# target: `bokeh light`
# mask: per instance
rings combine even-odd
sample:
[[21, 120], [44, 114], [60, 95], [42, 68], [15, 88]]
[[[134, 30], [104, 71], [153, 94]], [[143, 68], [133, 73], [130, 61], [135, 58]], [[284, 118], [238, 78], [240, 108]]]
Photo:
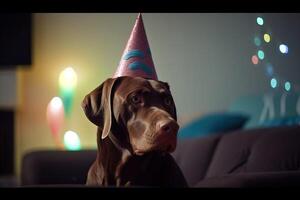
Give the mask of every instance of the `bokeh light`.
[[263, 60], [265, 56], [263, 51], [261, 50], [259, 50], [257, 54], [259, 59], [262, 60]]
[[76, 73], [72, 67], [67, 67], [67, 68], [63, 70], [60, 74], [59, 79], [59, 84], [61, 88], [67, 90], [71, 90], [75, 88], [77, 83], [77, 77]]
[[70, 117], [72, 109], [73, 102], [75, 93], [75, 88], [77, 84], [77, 75], [75, 71], [72, 67], [67, 67], [60, 73], [59, 80], [60, 95], [63, 101], [65, 112], [67, 117]]
[[70, 131], [65, 132], [64, 137], [64, 144], [66, 149], [69, 150], [73, 151], [80, 150], [81, 148], [80, 140], [78, 134], [76, 132], [72, 131], [68, 130]]
[[266, 33], [265, 35], [264, 33], [264, 40], [267, 44], [268, 43], [271, 41], [271, 36], [270, 35]]
[[284, 54], [287, 54], [288, 52], [288, 46], [284, 44], [281, 44], [279, 47], [280, 52]]
[[53, 97], [50, 102], [49, 105], [51, 109], [53, 112], [57, 112], [63, 107], [63, 103], [60, 97]]
[[290, 91], [291, 89], [291, 83], [288, 81], [286, 81], [284, 85], [284, 87], [286, 91]]
[[253, 64], [256, 65], [258, 64], [258, 60], [259, 61], [257, 56], [255, 55], [253, 55], [251, 59]]
[[277, 80], [274, 78], [272, 78], [270, 82], [270, 84], [272, 88], [276, 88], [278, 84]]
[[266, 75], [270, 77], [273, 76], [274, 71], [273, 68], [272, 64], [271, 63], [267, 63], [265, 68], [266, 72]]
[[46, 112], [47, 122], [50, 128], [51, 132], [52, 135], [55, 142], [58, 147], [62, 147], [62, 143], [60, 142], [59, 133], [63, 125], [64, 121], [64, 111], [63, 102], [61, 98], [57, 97], [53, 97], [49, 103], [48, 104]]
[[254, 42], [256, 46], [260, 46], [261, 44], [261, 39], [259, 37], [255, 37], [254, 40]]
[[258, 25], [261, 25], [261, 27], [264, 23], [264, 21], [262, 17], [257, 17], [257, 21], [256, 19]]

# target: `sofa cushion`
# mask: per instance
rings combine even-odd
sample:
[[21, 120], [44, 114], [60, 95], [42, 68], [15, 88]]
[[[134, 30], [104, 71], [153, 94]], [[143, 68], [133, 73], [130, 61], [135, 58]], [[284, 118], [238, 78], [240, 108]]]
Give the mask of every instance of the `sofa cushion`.
[[270, 133], [266, 133], [259, 138], [254, 144], [250, 154], [248, 160], [245, 170], [249, 172], [255, 172], [278, 171], [291, 171], [300, 169], [300, 127], [296, 128], [286, 129], [281, 129], [275, 130]]
[[238, 131], [226, 135], [222, 135], [219, 142], [212, 159], [205, 177], [207, 178], [210, 177], [220, 176], [231, 173], [243, 170], [242, 167], [247, 161], [248, 156], [251, 150], [253, 144], [260, 135], [253, 133], [245, 134], [242, 132]]
[[258, 129], [250, 129], [246, 131], [237, 131], [230, 134], [224, 135], [221, 137], [213, 157], [206, 175], [207, 178], [212, 177], [221, 176], [227, 174], [246, 172], [275, 171], [282, 171], [299, 169], [300, 143], [300, 130], [299, 126], [295, 126], [291, 127], [262, 128]]
[[283, 187], [300, 187], [300, 171], [294, 172], [288, 172], [284, 171], [282, 172], [267, 172], [261, 173], [257, 172], [247, 173], [234, 174], [230, 175], [225, 175], [217, 177], [208, 178], [201, 181], [196, 184], [195, 187], [206, 188], [247, 188], [252, 187], [256, 188], [267, 187], [276, 187], [274, 188]]
[[242, 128], [249, 118], [247, 115], [241, 113], [233, 112], [222, 112], [220, 113], [213, 113], [206, 115], [200, 117], [187, 124], [181, 128], [180, 129], [178, 133], [178, 138], [181, 139], [199, 137], [201, 137], [236, 130]]
[[289, 126], [300, 125], [300, 116], [289, 116], [287, 117], [281, 117], [265, 121], [264, 123], [260, 124], [260, 127], [272, 127], [285, 126]]
[[[230, 105], [228, 110], [232, 112], [241, 112], [246, 114], [251, 117], [247, 122], [243, 128], [246, 129], [250, 129], [262, 127], [269, 119], [282, 117], [282, 115], [283, 113], [284, 117], [298, 116], [297, 107], [297, 103], [300, 96], [298, 92], [291, 91], [287, 93], [284, 93], [280, 90], [276, 91], [272, 91], [271, 93], [255, 94], [250, 95], [242, 96], [238, 98]], [[275, 116], [268, 115], [265, 109], [270, 110], [268, 109], [273, 109], [273, 115]], [[282, 109], [283, 104], [284, 102], [284, 112], [282, 113]], [[283, 96], [285, 101], [283, 102]]]
[[182, 171], [184, 175], [189, 186], [196, 184], [200, 180], [204, 178], [208, 166], [214, 153], [215, 146], [217, 145], [220, 136], [209, 136], [211, 137], [197, 138], [193, 139], [189, 139], [178, 141], [177, 147], [174, 153], [172, 154], [178, 165]]

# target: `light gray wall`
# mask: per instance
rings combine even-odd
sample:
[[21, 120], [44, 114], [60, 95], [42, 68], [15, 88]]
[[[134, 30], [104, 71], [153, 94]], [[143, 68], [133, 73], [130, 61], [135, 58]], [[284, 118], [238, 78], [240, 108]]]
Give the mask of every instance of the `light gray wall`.
[[[264, 92], [269, 89], [269, 80], [265, 75], [262, 66], [252, 66], [251, 57], [257, 50], [253, 42], [254, 36], [265, 30], [271, 33], [272, 39], [270, 45], [273, 49], [267, 52], [266, 58], [271, 60], [279, 73], [288, 79], [299, 84], [299, 62], [300, 44], [299, 40], [300, 32], [300, 14], [261, 14], [199, 13], [144, 13], [143, 18], [148, 38], [159, 78], [170, 83], [178, 109], [179, 117], [187, 117], [209, 112], [222, 110], [226, 109], [233, 100], [241, 95]], [[66, 60], [70, 63], [79, 61], [89, 67], [81, 70], [81, 77], [86, 85], [81, 92], [85, 93], [114, 72], [119, 61], [138, 13], [90, 14], [81, 14], [36, 14], [34, 24], [34, 34], [40, 38], [35, 40], [34, 56], [38, 56], [36, 60], [44, 59], [53, 61]], [[12, 89], [8, 89], [4, 92], [4, 84], [1, 84], [1, 105], [8, 105], [7, 101], [13, 102], [10, 97], [14, 97], [14, 94], [8, 95], [9, 99], [2, 98], [10, 91], [14, 91], [15, 84], [8, 84]], [[275, 49], [279, 42], [286, 42], [290, 48], [290, 53], [284, 57]], [[256, 16], [262, 16], [265, 20], [264, 28], [260, 27], [256, 24]], [[98, 68], [102, 68], [105, 72], [97, 76], [92, 72], [97, 72]], [[15, 80], [14, 74], [10, 74], [11, 80]]]
[[[300, 33], [300, 14], [258, 14], [254, 13], [246, 14], [231, 13], [221, 14], [208, 13], [210, 14], [144, 14], [144, 21], [150, 44], [152, 49], [152, 53], [160, 79], [168, 81], [171, 84], [177, 105], [179, 115], [186, 116], [209, 112], [218, 111], [226, 109], [233, 100], [241, 95], [253, 94], [267, 92], [270, 88], [269, 83], [270, 79], [265, 75], [263, 65], [254, 66], [251, 62], [251, 56], [255, 54], [258, 48], [254, 44], [253, 40], [255, 36], [261, 35], [265, 32], [271, 34], [271, 43], [261, 45], [265, 52], [265, 59], [272, 63], [275, 71], [281, 76], [293, 83], [300, 84], [300, 43], [299, 39]], [[278, 51], [278, 46], [281, 42], [289, 45], [289, 53], [285, 56]], [[264, 25], [261, 27], [256, 24], [256, 17], [261, 15], [264, 19]]]

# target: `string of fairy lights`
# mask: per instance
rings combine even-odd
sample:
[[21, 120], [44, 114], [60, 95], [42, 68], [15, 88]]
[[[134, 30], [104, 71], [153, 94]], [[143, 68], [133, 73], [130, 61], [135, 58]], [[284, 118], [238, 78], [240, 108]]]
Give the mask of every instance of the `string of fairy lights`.
[[[270, 87], [273, 89], [282, 89], [286, 92], [289, 92], [293, 90], [291, 89], [297, 89], [300, 87], [294, 83], [293, 86], [290, 80], [284, 78], [278, 74], [276, 72], [272, 63], [266, 59], [266, 55], [264, 49], [264, 47], [269, 48], [272, 46], [270, 45], [273, 41], [273, 39], [270, 33], [271, 32], [265, 31], [265, 23], [264, 18], [260, 16], [256, 18], [256, 23], [259, 29], [261, 34], [255, 36], [253, 41], [255, 46], [256, 46], [256, 50], [254, 55], [252, 55], [251, 60], [254, 65], [259, 65], [264, 66], [265, 73], [267, 77], [269, 80]], [[278, 45], [274, 45], [280, 50], [278, 51], [284, 55], [286, 55], [289, 53], [289, 49], [287, 44], [282, 43]]]

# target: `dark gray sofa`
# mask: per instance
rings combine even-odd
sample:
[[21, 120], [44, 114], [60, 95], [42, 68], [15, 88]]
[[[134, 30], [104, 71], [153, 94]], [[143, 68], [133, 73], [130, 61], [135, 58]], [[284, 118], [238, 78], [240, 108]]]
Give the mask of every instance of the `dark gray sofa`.
[[[288, 127], [265, 128], [246, 130], [240, 130], [228, 133], [222, 133], [211, 136], [191, 139], [179, 140], [176, 151], [172, 154], [183, 172], [190, 187], [232, 187], [236, 188], [245, 187], [300, 187], [300, 126], [292, 126]], [[23, 159], [21, 177], [22, 185], [71, 185], [84, 184], [89, 167], [95, 159], [96, 153], [95, 149], [75, 152], [65, 151], [44, 151], [32, 152], [25, 155]]]
[[178, 146], [174, 154], [175, 159], [182, 170], [190, 186], [203, 187], [261, 187], [268, 186], [272, 187], [283, 186], [300, 186], [300, 126], [294, 126], [292, 127], [286, 127], [266, 128], [246, 130], [241, 130], [229, 133], [203, 138], [185, 140], [178, 143]]

